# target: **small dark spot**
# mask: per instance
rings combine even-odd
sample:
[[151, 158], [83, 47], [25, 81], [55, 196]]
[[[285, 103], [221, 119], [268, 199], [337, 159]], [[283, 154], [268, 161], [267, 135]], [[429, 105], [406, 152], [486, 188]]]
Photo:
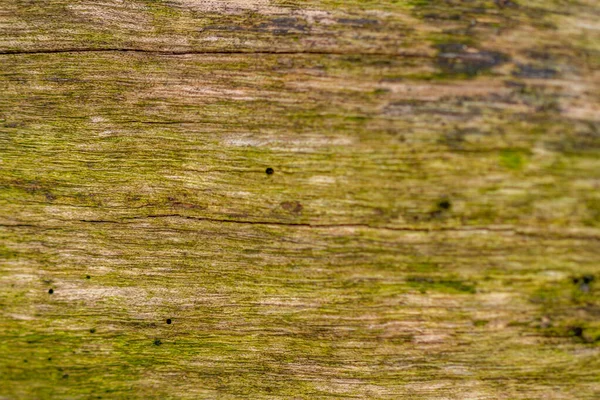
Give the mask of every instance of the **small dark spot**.
[[592, 275], [586, 275], [582, 276], [583, 283], [587, 284], [591, 283], [594, 279], [595, 277]]
[[445, 199], [443, 200], [442, 200], [438, 203], [438, 207], [443, 210], [449, 210], [451, 207], [451, 203], [449, 200]]
[[96, 332], [96, 329], [95, 328], [91, 328], [90, 330], [90, 334], [91, 332], [92, 334]]
[[49, 356], [48, 361], [52, 361], [52, 358], [50, 357]]
[[54, 291], [52, 288], [48, 290], [49, 295], [50, 294], [53, 294], [54, 292]]
[[167, 324], [171, 324], [172, 322], [172, 320], [171, 319], [167, 319], [166, 322]]
[[90, 275], [86, 275], [86, 279], [91, 279], [91, 276]]
[[578, 326], [571, 328], [570, 332], [571, 332], [572, 335], [578, 337], [582, 337], [583, 335], [583, 328]]
[[22, 361], [25, 363], [26, 363], [29, 361], [26, 359]]
[[69, 378], [69, 375], [67, 374], [65, 374], [61, 377], [64, 379], [65, 379]]
[[265, 172], [266, 172], [267, 175], [273, 175], [274, 173], [274, 169], [270, 167], [268, 167]]
[[585, 293], [589, 293], [591, 289], [591, 285], [595, 278], [593, 275], [588, 274], [578, 277], [576, 277], [572, 278], [572, 280], [573, 284], [578, 285], [580, 290]]
[[153, 343], [155, 344], [153, 345], [160, 346], [162, 343], [160, 339], [155, 339]]

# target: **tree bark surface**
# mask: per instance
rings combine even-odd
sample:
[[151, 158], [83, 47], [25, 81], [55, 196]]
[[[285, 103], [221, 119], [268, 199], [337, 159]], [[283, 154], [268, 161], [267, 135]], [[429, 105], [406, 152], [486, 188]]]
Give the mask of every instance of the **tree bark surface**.
[[309, 399], [332, 398], [391, 399], [599, 399], [600, 390], [600, 5], [597, 0], [470, 1], [202, 0], [0, 0], [0, 399]]

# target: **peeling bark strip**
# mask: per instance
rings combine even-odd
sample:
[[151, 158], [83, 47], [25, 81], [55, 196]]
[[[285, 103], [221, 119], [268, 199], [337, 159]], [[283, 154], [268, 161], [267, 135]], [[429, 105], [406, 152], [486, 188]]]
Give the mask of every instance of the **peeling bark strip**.
[[596, 399], [600, 397], [600, 83], [600, 38], [598, 1], [387, 1], [177, 0], [47, 0], [42, 2], [0, 0], [0, 399], [82, 398], [153, 399], [288, 399], [353, 398], [376, 399]]

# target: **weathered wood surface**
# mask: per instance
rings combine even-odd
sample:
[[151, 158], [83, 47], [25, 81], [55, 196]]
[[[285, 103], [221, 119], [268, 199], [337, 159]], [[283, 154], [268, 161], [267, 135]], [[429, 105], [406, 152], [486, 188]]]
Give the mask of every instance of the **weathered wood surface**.
[[228, 0], [45, 1], [0, 0], [0, 399], [172, 398], [573, 399], [600, 399], [600, 78], [600, 6], [597, 1], [308, 1]]

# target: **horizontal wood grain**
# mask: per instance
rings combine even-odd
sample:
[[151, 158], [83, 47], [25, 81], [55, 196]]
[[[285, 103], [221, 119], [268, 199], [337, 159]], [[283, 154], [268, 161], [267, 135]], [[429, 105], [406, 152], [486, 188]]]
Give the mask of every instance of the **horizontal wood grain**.
[[304, 1], [0, 1], [0, 399], [177, 398], [562, 399], [594, 399], [600, 396], [600, 297], [600, 119], [598, 2], [594, 1]]

